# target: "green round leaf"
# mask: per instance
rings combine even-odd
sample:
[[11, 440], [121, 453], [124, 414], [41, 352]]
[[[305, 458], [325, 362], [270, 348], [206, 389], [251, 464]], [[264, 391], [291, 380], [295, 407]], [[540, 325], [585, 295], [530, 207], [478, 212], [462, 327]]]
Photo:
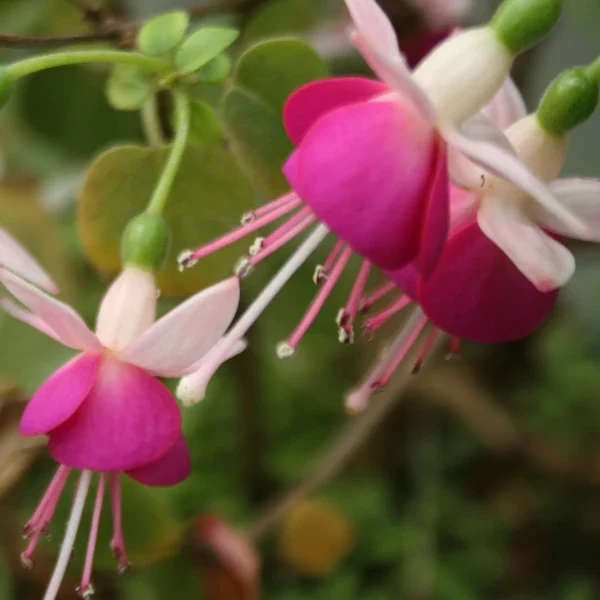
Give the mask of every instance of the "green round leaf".
[[107, 97], [111, 105], [118, 110], [137, 110], [146, 102], [151, 93], [151, 88], [147, 72], [141, 70], [137, 67], [125, 64], [119, 64], [112, 68], [111, 74], [107, 82]]
[[191, 113], [190, 128], [190, 142], [205, 145], [212, 145], [217, 143], [222, 140], [224, 135], [222, 123], [219, 117], [211, 106], [205, 102], [198, 100], [193, 100], [190, 104]]
[[235, 42], [239, 36], [239, 32], [235, 29], [222, 27], [210, 27], [206, 26], [197, 30], [185, 39], [178, 50], [175, 57], [175, 63], [177, 67], [182, 74], [191, 73], [199, 69], [220, 54]]
[[293, 91], [307, 82], [326, 77], [328, 73], [327, 66], [321, 57], [307, 44], [300, 39], [290, 38], [281, 38], [258, 43], [243, 54], [238, 63], [235, 74], [236, 84], [254, 93], [280, 115], [285, 101]]
[[231, 60], [226, 54], [219, 54], [198, 71], [197, 75], [200, 81], [207, 83], [218, 83], [226, 79], [230, 74], [232, 65]]
[[158, 57], [167, 55], [182, 41], [189, 24], [189, 16], [187, 12], [183, 11], [172, 11], [158, 16], [146, 22], [140, 30], [137, 37], [137, 44], [140, 51], [148, 55]]
[[[180, 274], [176, 260], [181, 251], [209, 241], [235, 226], [242, 214], [256, 204], [254, 190], [231, 156], [225, 149], [215, 146], [208, 148], [192, 145], [186, 149], [181, 166], [174, 182], [164, 215], [171, 232], [171, 244], [167, 260], [158, 275], [158, 286], [165, 295], [188, 295], [230, 274], [237, 257], [246, 252], [249, 241], [222, 250], [204, 259], [193, 268]], [[120, 270], [120, 243], [123, 230], [130, 219], [144, 210], [168, 155], [169, 148], [148, 148], [136, 146], [120, 146], [105, 152], [94, 161], [89, 170], [78, 205], [78, 228], [84, 251], [94, 266], [103, 274], [114, 275]]]
[[270, 109], [268, 105], [242, 89], [234, 88], [227, 93], [224, 99], [222, 112], [228, 137], [231, 143], [231, 149], [253, 184], [270, 197], [283, 193], [290, 188], [281, 170], [283, 164], [294, 148], [285, 131], [280, 117]]

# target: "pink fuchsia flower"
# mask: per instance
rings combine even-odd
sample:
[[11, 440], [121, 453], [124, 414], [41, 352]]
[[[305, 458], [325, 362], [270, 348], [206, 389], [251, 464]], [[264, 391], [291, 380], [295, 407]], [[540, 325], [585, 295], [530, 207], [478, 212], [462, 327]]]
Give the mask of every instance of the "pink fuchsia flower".
[[186, 478], [190, 468], [189, 453], [181, 432], [181, 415], [171, 391], [155, 377], [179, 377], [192, 368], [223, 334], [233, 318], [239, 299], [238, 279], [232, 278], [197, 294], [155, 323], [156, 286], [153, 274], [138, 268], [128, 266], [109, 288], [100, 306], [95, 334], [74, 310], [9, 272], [0, 269], [0, 280], [22, 306], [7, 299], [2, 301], [3, 310], [80, 353], [57, 371], [38, 389], [27, 406], [20, 424], [22, 435], [48, 435], [50, 454], [61, 466], [25, 530], [31, 540], [23, 555], [23, 564], [29, 564], [40, 536], [50, 522], [70, 470], [81, 470], [78, 488], [64, 542], [44, 600], [51, 600], [56, 596], [72, 549], [93, 474], [97, 473], [98, 485], [85, 565], [79, 593], [89, 595], [93, 557], [105, 487], [110, 486], [114, 523], [113, 550], [123, 570], [128, 564], [120, 522], [120, 472], [146, 485], [172, 485]]
[[58, 288], [51, 278], [39, 264], [20, 243], [5, 230], [0, 227], [0, 269], [4, 269], [17, 275], [42, 289], [54, 294], [58, 292]]

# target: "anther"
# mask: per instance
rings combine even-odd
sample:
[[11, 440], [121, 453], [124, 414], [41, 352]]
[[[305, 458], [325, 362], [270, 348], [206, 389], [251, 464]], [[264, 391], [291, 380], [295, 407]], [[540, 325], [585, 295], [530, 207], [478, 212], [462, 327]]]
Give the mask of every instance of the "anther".
[[295, 353], [295, 349], [287, 342], [282, 342], [277, 345], [276, 350], [277, 357], [281, 359], [287, 359], [292, 357]]
[[122, 562], [117, 565], [116, 570], [116, 571], [119, 576], [123, 576], [128, 573], [131, 568], [131, 563], [129, 562]]
[[265, 239], [264, 237], [257, 237], [254, 241], [249, 248], [249, 252], [250, 256], [256, 256], [263, 248], [264, 243]]
[[253, 222], [255, 221], [256, 217], [255, 213], [252, 211], [248, 211], [243, 214], [240, 221], [242, 226], [243, 225], [248, 225]]
[[81, 599], [87, 600], [92, 597], [95, 593], [95, 589], [91, 583], [89, 584], [83, 588], [80, 586], [76, 588], [76, 592]]
[[313, 281], [315, 285], [319, 286], [323, 284], [328, 280], [329, 274], [323, 265], [317, 265], [314, 271], [313, 276]]
[[246, 256], [243, 256], [235, 263], [234, 268], [234, 274], [238, 277], [242, 279], [250, 275], [254, 271], [254, 266], [250, 263], [250, 259]]
[[32, 558], [26, 552], [22, 552], [20, 556], [20, 560], [22, 567], [26, 568], [27, 569], [33, 569], [34, 565], [34, 562]]
[[179, 271], [182, 272], [187, 268], [191, 268], [197, 264], [197, 260], [193, 258], [194, 252], [188, 249], [181, 252], [178, 257], [177, 261], [179, 265]]

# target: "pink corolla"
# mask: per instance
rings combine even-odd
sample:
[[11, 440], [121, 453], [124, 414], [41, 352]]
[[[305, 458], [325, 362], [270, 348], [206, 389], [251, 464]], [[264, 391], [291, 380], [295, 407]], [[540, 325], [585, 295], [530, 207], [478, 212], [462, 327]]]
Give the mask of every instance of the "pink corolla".
[[[411, 73], [400, 52], [392, 25], [374, 0], [346, 0], [356, 28], [353, 40], [382, 81], [359, 78], [335, 78], [311, 83], [298, 90], [287, 100], [283, 115], [286, 129], [296, 148], [283, 169], [294, 191], [244, 215], [240, 228], [180, 257], [182, 267], [191, 266], [198, 260], [288, 215], [288, 220], [266, 236], [257, 238], [236, 268], [237, 275], [244, 276], [267, 257], [319, 221], [321, 222], [196, 373], [182, 381], [178, 395], [187, 404], [202, 398], [207, 380], [233, 347], [289, 279], [331, 231], [339, 238], [328, 258], [314, 273], [320, 290], [295, 331], [277, 348], [281, 357], [291, 356], [356, 252], [363, 261], [348, 300], [349, 313], [354, 315], [371, 266], [393, 271], [413, 263], [425, 277], [433, 273], [446, 241], [449, 219], [449, 177], [458, 178], [465, 169], [464, 155], [518, 185], [564, 222], [585, 229], [503, 143], [501, 132], [486, 117], [471, 118], [496, 94], [505, 81], [515, 53], [507, 49], [489, 27], [462, 32], [445, 41]], [[452, 161], [447, 164], [448, 144]]]
[[[464, 188], [453, 187], [451, 194], [451, 223], [450, 234], [437, 268], [431, 276], [424, 278], [414, 264], [388, 273], [390, 281], [361, 300], [360, 308], [364, 311], [388, 294], [397, 293], [397, 298], [383, 310], [367, 319], [363, 328], [371, 335], [394, 315], [409, 306], [416, 306], [410, 319], [365, 381], [347, 396], [347, 406], [353, 410], [363, 409], [372, 391], [384, 386], [424, 331], [429, 330], [414, 368], [418, 370], [437, 337], [443, 333], [452, 336], [451, 350], [456, 352], [460, 338], [486, 343], [513, 341], [529, 335], [549, 316], [558, 297], [560, 287], [566, 284], [574, 272], [575, 262], [572, 254], [561, 242], [562, 236], [574, 237], [579, 233], [532, 201], [529, 196], [500, 178], [465, 163], [463, 169]], [[566, 161], [567, 131], [550, 133], [543, 126], [538, 113], [527, 116], [523, 103], [515, 88], [505, 88], [506, 93], [486, 110], [499, 126], [505, 127], [506, 141], [518, 157], [543, 181], [548, 183], [552, 192], [577, 218], [586, 223], [589, 231], [585, 238], [600, 242], [600, 181], [585, 179], [556, 179]]]
[[20, 424], [22, 435], [48, 435], [50, 455], [61, 465], [25, 530], [30, 542], [22, 556], [24, 564], [29, 565], [38, 540], [49, 524], [70, 472], [81, 470], [71, 515], [55, 570], [44, 598], [50, 600], [56, 596], [74, 544], [84, 505], [95, 473], [97, 481], [96, 495], [83, 575], [77, 592], [86, 598], [91, 592], [91, 572], [100, 517], [106, 488], [110, 488], [114, 530], [112, 548], [122, 570], [128, 565], [121, 525], [121, 502], [120, 479], [122, 473], [146, 485], [170, 486], [186, 478], [190, 469], [189, 453], [182, 435], [180, 411], [171, 392], [157, 377], [179, 377], [189, 371], [220, 338], [234, 317], [239, 299], [239, 282], [235, 277], [200, 292], [155, 322], [157, 291], [154, 277], [149, 271], [128, 266], [109, 288], [100, 306], [95, 333], [90, 330], [80, 316], [71, 308], [6, 270], [0, 268], [0, 281], [19, 303], [6, 299], [0, 301], [4, 310], [64, 345], [80, 353], [49, 377], [28, 403]]

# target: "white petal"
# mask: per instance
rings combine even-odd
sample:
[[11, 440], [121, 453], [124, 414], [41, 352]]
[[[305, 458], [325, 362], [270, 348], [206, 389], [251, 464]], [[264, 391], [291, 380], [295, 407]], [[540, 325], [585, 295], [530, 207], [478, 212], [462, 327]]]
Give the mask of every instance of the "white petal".
[[383, 55], [400, 55], [397, 37], [393, 26], [385, 13], [375, 0], [344, 0], [359, 34], [374, 50]]
[[94, 334], [89, 329], [81, 317], [69, 306], [49, 296], [34, 286], [7, 271], [0, 269], [0, 280], [12, 295], [28, 308], [48, 326], [55, 334], [55, 338], [65, 345], [72, 348], [85, 351], [97, 351], [102, 350], [102, 346]]
[[493, 123], [501, 129], [505, 129], [514, 123], [527, 115], [527, 110], [523, 99], [518, 89], [511, 78], [507, 77], [503, 86], [490, 103], [483, 109], [483, 113], [490, 118]]
[[[481, 166], [476, 164], [458, 149], [450, 147], [448, 154], [448, 164], [449, 172], [452, 182], [457, 186], [465, 189], [474, 190], [480, 189], [485, 183], [486, 172]], [[508, 152], [514, 154], [514, 149], [504, 134], [493, 122], [488, 116], [483, 113], [479, 113], [461, 125], [460, 129], [463, 135], [473, 140], [479, 140], [488, 142], [502, 148]]]
[[571, 278], [575, 270], [574, 256], [561, 244], [553, 239], [534, 223], [522, 212], [517, 204], [507, 199], [493, 197], [486, 197], [478, 214], [478, 223], [484, 234], [498, 246], [512, 261], [519, 270], [542, 292], [547, 292], [565, 285]]
[[58, 287], [39, 264], [20, 243], [4, 230], [0, 228], [0, 267], [3, 267], [47, 291], [51, 293], [58, 293]]
[[39, 317], [23, 308], [16, 303], [6, 298], [0, 299], [0, 307], [7, 313], [13, 317], [27, 324], [59, 342], [61, 341], [53, 330]]
[[[600, 243], [600, 181], [593, 179], [573, 178], [558, 180], [550, 185], [550, 189], [555, 196], [560, 201], [582, 221], [586, 223], [593, 236], [586, 238]], [[556, 219], [553, 214], [546, 211], [540, 206], [536, 206], [536, 216], [540, 225], [549, 230], [568, 237], [577, 237], [577, 233], [573, 231], [560, 220]]]
[[435, 116], [433, 108], [426, 95], [416, 83], [412, 77], [411, 72], [402, 56], [398, 51], [391, 55], [383, 54], [375, 48], [360, 34], [356, 33], [352, 37], [353, 43], [379, 78], [386, 83], [395, 91], [412, 102], [424, 119], [429, 122], [434, 122]]
[[222, 336], [234, 317], [239, 303], [239, 281], [235, 276], [225, 281], [204, 290], [189, 299], [155, 323], [134, 341], [126, 347], [121, 355], [121, 359], [165, 377], [177, 377], [182, 375], [208, 352]]
[[[442, 130], [442, 134], [448, 143], [463, 153], [474, 162], [493, 174], [517, 186], [550, 213], [583, 238], [588, 238], [591, 234], [589, 228], [555, 197], [546, 185], [527, 168], [513, 153], [506, 150], [503, 146], [497, 145], [498, 138], [496, 134], [489, 141], [485, 139], [472, 139], [456, 129], [446, 127]], [[482, 134], [483, 129], [479, 129], [477, 133]]]

